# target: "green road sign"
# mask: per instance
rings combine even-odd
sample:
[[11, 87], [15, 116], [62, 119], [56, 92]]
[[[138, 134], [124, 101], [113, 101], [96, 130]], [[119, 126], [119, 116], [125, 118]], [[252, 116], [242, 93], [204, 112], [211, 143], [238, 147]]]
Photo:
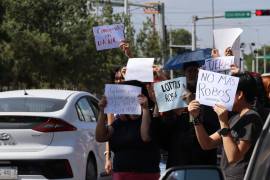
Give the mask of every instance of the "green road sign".
[[225, 18], [250, 18], [251, 16], [251, 11], [225, 11]]
[[270, 60], [270, 55], [266, 55], [264, 56], [259, 56], [256, 58], [261, 59], [265, 59]]

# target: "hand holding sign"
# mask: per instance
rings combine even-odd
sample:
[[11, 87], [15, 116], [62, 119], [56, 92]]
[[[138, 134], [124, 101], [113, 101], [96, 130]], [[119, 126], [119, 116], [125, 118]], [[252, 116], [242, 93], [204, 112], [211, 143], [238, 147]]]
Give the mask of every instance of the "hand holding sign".
[[107, 104], [106, 96], [102, 96], [102, 97], [99, 102], [98, 105], [100, 110], [103, 111], [105, 108]]
[[227, 123], [228, 119], [228, 111], [225, 109], [227, 108], [221, 105], [217, 104], [214, 106], [214, 111], [217, 113], [218, 117], [218, 119], [222, 122], [223, 122]]
[[148, 109], [148, 100], [146, 96], [142, 94], [141, 93], [138, 97], [138, 101], [142, 108], [144, 109]]

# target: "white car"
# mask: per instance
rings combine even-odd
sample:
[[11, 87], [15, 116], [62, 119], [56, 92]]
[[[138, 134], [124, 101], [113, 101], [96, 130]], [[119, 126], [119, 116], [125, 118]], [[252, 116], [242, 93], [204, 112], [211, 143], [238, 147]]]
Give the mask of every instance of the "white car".
[[104, 155], [105, 145], [102, 143], [97, 143], [95, 139], [95, 131], [98, 112], [98, 101], [94, 96], [89, 93], [80, 91], [58, 90], [43, 90], [23, 90], [0, 92], [0, 179], [6, 179], [31, 180], [35, 179], [80, 180], [95, 180], [104, 170]]

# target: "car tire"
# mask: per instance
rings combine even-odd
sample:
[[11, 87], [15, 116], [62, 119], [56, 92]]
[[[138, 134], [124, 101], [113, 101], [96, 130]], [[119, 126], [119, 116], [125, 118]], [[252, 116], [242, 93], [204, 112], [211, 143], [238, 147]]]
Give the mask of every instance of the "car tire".
[[87, 163], [86, 174], [86, 180], [97, 180], [97, 170], [95, 165], [95, 161], [91, 158], [90, 157]]

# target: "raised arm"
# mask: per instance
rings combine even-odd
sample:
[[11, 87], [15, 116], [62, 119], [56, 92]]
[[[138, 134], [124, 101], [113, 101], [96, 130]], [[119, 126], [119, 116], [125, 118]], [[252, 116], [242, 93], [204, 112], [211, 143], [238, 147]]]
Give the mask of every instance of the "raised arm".
[[[244, 158], [244, 156], [247, 152], [251, 146], [251, 144], [249, 141], [245, 140], [240, 140], [239, 144], [235, 142], [230, 132], [225, 135], [221, 135], [224, 149], [225, 153], [229, 163], [233, 163], [238, 161]], [[214, 107], [214, 111], [217, 113], [219, 120], [221, 128], [231, 128], [229, 127], [228, 118], [228, 113], [224, 106], [219, 105], [215, 105]]]
[[148, 106], [148, 101], [147, 97], [141, 94], [141, 95], [138, 96], [138, 100], [142, 108], [142, 121], [140, 131], [142, 140], [145, 142], [147, 142], [151, 141], [150, 131], [151, 119], [151, 115]]
[[99, 103], [99, 108], [100, 108], [96, 130], [95, 135], [96, 133], [96, 140], [99, 142], [105, 142], [109, 140], [113, 132], [113, 128], [111, 126], [107, 126], [106, 122], [107, 116], [104, 112], [104, 108], [105, 108], [107, 104], [106, 98], [107, 97], [103, 96]]
[[188, 110], [193, 119], [195, 129], [197, 138], [200, 145], [202, 149], [207, 150], [213, 149], [217, 147], [221, 142], [221, 138], [217, 132], [214, 133], [210, 136], [209, 136], [204, 127], [200, 122], [200, 116], [199, 118], [200, 109], [200, 105], [198, 101], [194, 100], [190, 102], [188, 106]]

